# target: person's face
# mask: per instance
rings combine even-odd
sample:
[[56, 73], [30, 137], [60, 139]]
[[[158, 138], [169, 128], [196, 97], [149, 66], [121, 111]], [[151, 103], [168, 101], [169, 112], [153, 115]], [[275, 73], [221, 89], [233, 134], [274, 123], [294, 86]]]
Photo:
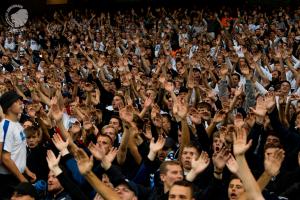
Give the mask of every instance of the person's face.
[[23, 105], [23, 102], [20, 100], [18, 100], [14, 102], [9, 109], [10, 111], [11, 112], [16, 115], [20, 115], [18, 114], [22, 113], [23, 107], [22, 109]]
[[31, 149], [35, 148], [39, 143], [39, 140], [38, 133], [34, 133], [36, 134], [32, 134], [29, 138], [28, 136], [26, 141], [27, 141], [28, 148], [29, 147]]
[[228, 191], [228, 198], [231, 200], [240, 199], [238, 198], [242, 195], [241, 194], [245, 192], [243, 185], [240, 179], [232, 179], [229, 184]]
[[207, 121], [211, 119], [211, 114], [207, 108], [205, 107], [201, 107], [203, 108], [199, 108], [198, 111], [202, 114], [202, 118]]
[[58, 179], [55, 177], [54, 173], [50, 171], [49, 175], [48, 176], [48, 192], [51, 193], [55, 193], [53, 194], [60, 192], [62, 189], [63, 191], [63, 188], [60, 183]]
[[171, 129], [171, 125], [169, 119], [167, 117], [163, 117], [162, 120], [162, 124], [164, 131], [169, 132]]
[[217, 58], [217, 62], [218, 64], [222, 64], [223, 62], [223, 56], [222, 55], [218, 55]]
[[118, 107], [123, 107], [124, 105], [123, 101], [122, 101], [121, 97], [117, 96], [116, 95], [113, 99], [112, 104], [114, 110], [118, 110], [120, 108]]
[[246, 64], [245, 59], [240, 59], [239, 62], [240, 66], [245, 66]]
[[219, 152], [221, 149], [223, 145], [223, 142], [219, 136], [215, 136], [213, 139], [213, 145], [212, 143], [213, 147], [213, 152]]
[[97, 138], [97, 143], [100, 147], [104, 149], [105, 154], [107, 154], [111, 148], [112, 146], [110, 139], [106, 137], [100, 136]]
[[191, 168], [191, 163], [192, 159], [194, 159], [198, 158], [199, 154], [196, 148], [192, 147], [185, 147], [183, 150], [181, 157], [181, 163], [184, 169], [186, 170], [190, 170]]
[[231, 87], [237, 87], [240, 81], [238, 77], [239, 76], [233, 75], [232, 78], [232, 82], [233, 86]]
[[266, 143], [267, 144], [279, 145], [280, 143], [280, 141], [278, 137], [271, 135], [270, 134], [267, 138]]
[[25, 129], [34, 125], [32, 123], [31, 121], [25, 121], [23, 125], [24, 130]]
[[180, 165], [168, 165], [166, 166], [167, 170], [166, 174], [161, 174], [160, 177], [162, 181], [167, 188], [169, 188], [175, 183], [173, 182], [179, 181], [183, 179], [183, 171]]
[[11, 200], [34, 200], [34, 198], [28, 195], [25, 195], [19, 194], [15, 192], [11, 198]]
[[280, 89], [283, 93], [288, 94], [290, 91], [290, 86], [287, 82], [283, 82], [281, 85]]
[[173, 101], [171, 97], [169, 99], [168, 97], [167, 106], [169, 110], [172, 110], [173, 106]]
[[167, 199], [172, 200], [190, 200], [194, 199], [192, 195], [192, 192], [190, 188], [188, 187], [178, 185], [174, 185], [170, 190], [169, 194], [169, 198]]
[[279, 76], [278, 71], [273, 71], [272, 74], [272, 79], [276, 79], [280, 77]]
[[121, 129], [120, 125], [119, 120], [115, 118], [111, 118], [109, 124], [113, 126], [115, 129], [115, 130], [119, 130], [118, 131]]
[[115, 189], [121, 200], [137, 200], [137, 198], [134, 193], [134, 192], [129, 189], [128, 186], [127, 186], [123, 184], [120, 185], [115, 188]]
[[114, 128], [110, 127], [106, 128], [105, 127], [103, 134], [108, 135], [112, 140], [113, 142], [116, 138], [116, 133]]

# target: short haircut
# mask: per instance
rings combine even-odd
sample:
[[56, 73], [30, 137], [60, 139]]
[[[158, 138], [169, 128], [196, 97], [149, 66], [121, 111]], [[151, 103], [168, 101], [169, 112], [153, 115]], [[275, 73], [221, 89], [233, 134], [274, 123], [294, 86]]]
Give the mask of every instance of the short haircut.
[[108, 138], [112, 146], [113, 144], [113, 142], [111, 138], [107, 135], [103, 134], [99, 134], [97, 137], [97, 141], [99, 137], [103, 137]]
[[160, 169], [160, 174], [166, 174], [168, 170], [167, 171], [167, 166], [172, 165], [177, 165], [181, 167], [180, 163], [178, 162], [180, 161], [169, 160], [171, 161], [164, 161], [160, 166], [159, 171]]
[[178, 186], [188, 187], [190, 189], [192, 197], [194, 197], [194, 191], [193, 184], [192, 183], [185, 180], [179, 180], [181, 181], [176, 181], [172, 186], [171, 188], [177, 185]]
[[212, 107], [209, 103], [205, 102], [201, 102], [196, 105], [197, 109], [203, 108], [207, 108], [207, 110], [211, 112], [212, 111]]
[[238, 73], [234, 73], [234, 74], [231, 75], [233, 76], [237, 76], [240, 81], [240, 75]]
[[39, 136], [40, 136], [40, 132], [39, 128], [33, 126], [29, 126], [31, 127], [26, 127], [28, 128], [24, 129], [24, 133], [25, 133], [27, 138], [31, 137], [36, 134]]
[[200, 155], [202, 151], [202, 149], [199, 143], [195, 141], [192, 140], [191, 142], [183, 147], [183, 151], [185, 147], [186, 148], [195, 148], [199, 154]]
[[101, 130], [101, 134], [105, 135], [104, 134], [104, 130], [108, 128], [112, 128], [115, 132], [116, 135], [117, 131], [114, 127], [114, 126], [109, 124], [104, 126], [103, 126]]

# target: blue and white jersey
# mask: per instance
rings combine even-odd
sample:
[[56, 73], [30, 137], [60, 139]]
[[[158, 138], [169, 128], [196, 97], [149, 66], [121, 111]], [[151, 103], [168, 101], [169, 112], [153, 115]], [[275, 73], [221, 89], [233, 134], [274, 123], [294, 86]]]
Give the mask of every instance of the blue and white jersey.
[[[26, 159], [27, 155], [26, 146], [26, 136], [23, 130], [24, 130], [22, 126], [19, 122], [14, 122], [7, 119], [3, 119], [0, 124], [0, 141], [3, 145], [2, 150], [3, 151], [9, 152], [11, 154], [11, 158], [14, 162], [21, 173], [25, 172], [26, 164]], [[0, 174], [10, 174], [10, 172], [2, 165], [4, 164], [0, 164]]]

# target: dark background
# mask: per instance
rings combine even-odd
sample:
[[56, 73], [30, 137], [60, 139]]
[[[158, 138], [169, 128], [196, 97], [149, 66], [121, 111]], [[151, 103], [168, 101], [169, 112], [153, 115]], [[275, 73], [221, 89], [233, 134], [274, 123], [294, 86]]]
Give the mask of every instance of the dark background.
[[29, 15], [44, 15], [48, 13], [48, 11], [59, 8], [65, 9], [84, 8], [92, 8], [102, 10], [114, 10], [130, 8], [135, 7], [146, 7], [149, 5], [155, 6], [174, 7], [203, 7], [208, 6], [212, 8], [218, 9], [218, 5], [227, 5], [233, 7], [238, 7], [243, 8], [246, 4], [248, 9], [253, 5], [260, 5], [264, 8], [272, 9], [273, 7], [286, 6], [294, 7], [300, 5], [300, 0], [249, 0], [245, 1], [241, 0], [68, 0], [68, 4], [62, 5], [47, 5], [47, 0], [1, 0], [0, 5], [1, 17], [3, 17], [7, 8], [13, 4], [21, 4], [29, 11]]

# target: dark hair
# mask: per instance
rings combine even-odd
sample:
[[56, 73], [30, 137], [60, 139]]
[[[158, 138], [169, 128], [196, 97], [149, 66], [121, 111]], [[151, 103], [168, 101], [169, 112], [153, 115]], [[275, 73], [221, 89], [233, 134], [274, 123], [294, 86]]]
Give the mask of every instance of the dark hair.
[[240, 75], [237, 73], [233, 73], [232, 76], [237, 76], [240, 81]]
[[264, 151], [265, 151], [270, 148], [277, 148], [281, 149], [284, 147], [280, 144], [277, 144], [269, 143], [264, 146]]
[[30, 137], [31, 137], [36, 134], [39, 136], [40, 136], [40, 131], [37, 127], [31, 126], [29, 128], [28, 126], [25, 130], [24, 128], [24, 133], [25, 133], [27, 138]]
[[175, 186], [175, 185], [180, 186], [186, 187], [190, 189], [192, 197], [194, 197], [194, 188], [192, 183], [185, 180], [182, 180], [178, 181], [174, 182], [174, 183], [171, 188]]
[[196, 105], [197, 109], [202, 108], [207, 108], [209, 112], [210, 111], [211, 112], [212, 111], [212, 107], [209, 103], [205, 102], [201, 102]]
[[191, 142], [183, 147], [183, 149], [186, 148], [195, 148], [199, 154], [200, 155], [202, 151], [201, 145], [197, 142], [192, 140]]

